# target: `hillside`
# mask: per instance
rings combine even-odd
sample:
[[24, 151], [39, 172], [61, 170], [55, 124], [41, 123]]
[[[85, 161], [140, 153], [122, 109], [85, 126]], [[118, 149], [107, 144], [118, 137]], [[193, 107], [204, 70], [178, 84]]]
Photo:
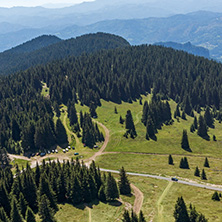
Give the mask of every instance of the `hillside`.
[[190, 42], [182, 44], [177, 43], [173, 42], [157, 42], [159, 43], [155, 43], [155, 45], [160, 45], [165, 47], [169, 47], [177, 50], [182, 50], [197, 56], [202, 56], [209, 59], [210, 57], [210, 55], [209, 50], [208, 50], [203, 47], [198, 47], [191, 44]]
[[63, 41], [58, 38], [54, 36], [42, 36], [0, 54], [0, 74], [4, 75], [26, 69], [33, 66], [41, 64], [45, 64], [49, 62], [54, 60], [63, 59], [69, 56], [78, 56], [84, 53], [91, 53], [103, 49], [110, 49], [129, 46], [128, 42], [122, 38], [114, 35], [102, 33], [95, 34], [90, 34], [75, 38]]
[[[1, 185], [0, 190], [5, 196], [0, 202], [5, 212], [11, 217], [10, 208], [17, 209], [13, 194], [21, 203], [24, 198], [34, 212], [38, 222], [43, 218], [41, 201], [45, 203], [45, 210], [54, 209], [53, 214], [60, 221], [83, 221], [87, 218], [91, 221], [105, 221], [121, 220], [124, 209], [135, 209], [136, 214], [142, 209], [147, 220], [172, 222], [176, 199], [183, 195], [187, 205], [194, 204], [198, 213], [203, 213], [210, 220], [221, 221], [222, 217], [218, 202], [211, 200], [214, 190], [221, 191], [221, 152], [222, 130], [221, 95], [222, 64], [181, 51], [154, 45], [126, 46], [125, 47], [86, 53], [77, 57], [70, 57], [30, 68], [15, 74], [0, 77], [0, 158], [5, 157], [3, 147], [11, 154], [26, 154], [51, 151], [57, 148], [58, 152], [41, 156], [28, 157], [16, 155], [10, 155], [14, 160], [10, 163], [14, 166], [12, 170], [19, 175], [14, 178], [9, 168], [4, 171], [0, 168], [1, 178], [7, 186]], [[76, 156], [85, 160], [88, 167], [93, 159], [103, 168], [118, 170], [123, 166], [134, 175], [129, 176], [133, 195], [121, 195], [119, 199], [118, 188], [113, 198], [108, 192], [110, 174], [103, 175], [93, 162], [89, 168], [71, 158]], [[184, 131], [187, 135], [191, 149], [182, 148], [181, 139]], [[16, 164], [21, 168], [25, 163], [29, 163], [36, 168], [33, 172], [27, 164], [25, 171], [21, 173]], [[206, 174], [206, 178], [194, 175], [196, 167]], [[185, 156], [190, 164], [185, 169], [181, 163]], [[204, 166], [204, 160], [207, 156], [211, 167]], [[173, 164], [168, 163], [168, 154], [172, 154]], [[177, 177], [179, 182], [172, 181], [171, 177]], [[136, 173], [149, 174], [149, 178]], [[200, 133], [206, 129], [207, 136]], [[9, 164], [5, 158], [3, 164]], [[9, 196], [13, 199], [10, 205]], [[68, 148], [67, 152], [61, 148]], [[97, 34], [101, 37], [105, 34]], [[99, 44], [101, 39], [97, 37]], [[128, 44], [122, 39], [123, 43]]]

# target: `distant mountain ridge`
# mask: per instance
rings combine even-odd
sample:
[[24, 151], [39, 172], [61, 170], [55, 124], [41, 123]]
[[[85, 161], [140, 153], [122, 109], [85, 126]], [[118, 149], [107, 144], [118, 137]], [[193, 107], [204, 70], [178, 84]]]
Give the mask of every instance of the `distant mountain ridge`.
[[0, 75], [5, 75], [23, 70], [41, 64], [45, 64], [52, 61], [59, 60], [63, 59], [69, 56], [78, 56], [84, 53], [90, 53], [98, 51], [104, 49], [112, 49], [130, 46], [130, 45], [126, 40], [121, 37], [115, 35], [103, 33], [98, 33], [94, 34], [90, 34], [84, 35], [79, 37], [66, 40], [62, 40], [55, 36], [41, 36], [25, 43], [10, 50], [0, 53]]
[[159, 43], [155, 43], [154, 45], [158, 45], [166, 47], [168, 47], [178, 50], [182, 50], [194, 55], [199, 56], [205, 57], [206, 58], [210, 58], [210, 55], [209, 50], [203, 47], [193, 46], [195, 45], [193, 45], [189, 42], [182, 44], [174, 42], [157, 42]]

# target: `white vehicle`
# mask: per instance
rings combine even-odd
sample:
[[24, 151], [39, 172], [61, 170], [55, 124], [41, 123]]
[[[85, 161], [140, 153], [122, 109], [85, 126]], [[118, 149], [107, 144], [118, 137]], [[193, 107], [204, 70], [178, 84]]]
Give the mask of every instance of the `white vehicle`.
[[52, 150], [52, 153], [56, 152], [54, 151], [56, 150]]
[[71, 146], [68, 146], [68, 149], [71, 149]]
[[67, 153], [69, 151], [67, 147], [66, 149], [65, 149]]
[[58, 150], [56, 148], [55, 152], [58, 153]]
[[66, 153], [66, 151], [67, 150], [63, 149], [63, 152]]

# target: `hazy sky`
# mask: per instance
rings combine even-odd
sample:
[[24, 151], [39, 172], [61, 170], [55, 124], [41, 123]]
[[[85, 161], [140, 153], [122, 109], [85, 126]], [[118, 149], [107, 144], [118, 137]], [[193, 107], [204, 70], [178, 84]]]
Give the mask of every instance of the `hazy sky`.
[[0, 7], [6, 7], [23, 6], [29, 7], [36, 6], [65, 6], [72, 5], [86, 1], [94, 1], [92, 0], [0, 0]]

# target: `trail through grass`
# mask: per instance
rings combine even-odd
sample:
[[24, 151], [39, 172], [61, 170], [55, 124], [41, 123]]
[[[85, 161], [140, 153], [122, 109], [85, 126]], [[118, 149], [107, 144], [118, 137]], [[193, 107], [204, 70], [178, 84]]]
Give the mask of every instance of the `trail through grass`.
[[164, 208], [162, 204], [163, 199], [166, 197], [170, 189], [173, 184], [174, 183], [170, 181], [162, 194], [158, 200], [157, 203], [158, 215], [157, 213], [158, 222], [164, 222], [163, 213], [163, 208]]

